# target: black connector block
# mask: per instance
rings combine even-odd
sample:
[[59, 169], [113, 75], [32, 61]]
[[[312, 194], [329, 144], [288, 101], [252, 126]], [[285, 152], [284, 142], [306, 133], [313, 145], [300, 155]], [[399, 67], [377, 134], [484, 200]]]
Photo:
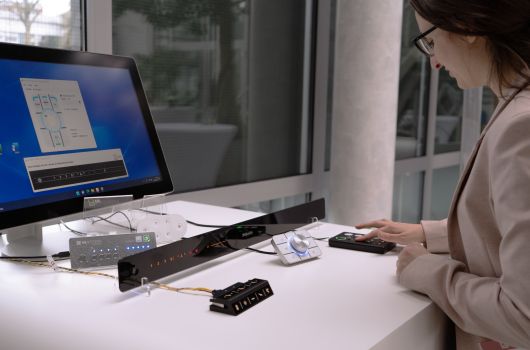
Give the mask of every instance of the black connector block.
[[273, 292], [268, 282], [269, 281], [254, 278], [244, 283], [240, 282], [234, 284], [222, 290], [215, 290], [211, 293], [215, 297], [209, 300], [213, 303], [209, 306], [211, 311], [219, 312], [236, 316], [254, 306], [264, 300], [273, 295]]

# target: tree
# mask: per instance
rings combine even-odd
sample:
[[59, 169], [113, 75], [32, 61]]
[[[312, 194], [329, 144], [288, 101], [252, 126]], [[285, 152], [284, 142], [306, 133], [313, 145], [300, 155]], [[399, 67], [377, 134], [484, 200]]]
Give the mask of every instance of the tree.
[[[233, 24], [235, 16], [239, 15], [246, 0], [138, 0], [134, 1], [126, 0], [113, 0], [113, 15], [116, 19], [127, 10], [143, 14], [156, 30], [161, 30], [183, 26], [191, 33], [198, 35], [202, 34], [201, 20], [206, 17], [219, 27], [219, 51], [220, 71], [215, 84], [216, 88], [212, 103], [217, 107], [217, 121], [236, 123], [239, 113], [235, 83], [234, 52], [233, 48], [234, 32]], [[155, 50], [160, 50], [155, 44]]]
[[42, 13], [42, 7], [39, 2], [41, 0], [36, 0], [32, 1], [28, 0], [24, 0], [20, 1], [2, 1], [0, 4], [0, 9], [3, 9], [17, 16], [18, 18], [23, 24], [25, 28], [25, 37], [24, 44], [31, 44], [31, 27], [36, 20]]

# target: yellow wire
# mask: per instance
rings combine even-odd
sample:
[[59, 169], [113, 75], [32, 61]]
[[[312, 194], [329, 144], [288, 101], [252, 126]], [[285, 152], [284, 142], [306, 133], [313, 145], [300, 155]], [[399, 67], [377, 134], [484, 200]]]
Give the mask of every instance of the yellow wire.
[[[151, 284], [155, 285], [160, 288], [166, 290], [186, 294], [205, 295], [203, 294], [189, 293], [192, 292], [197, 292], [208, 293], [208, 296], [212, 294], [212, 289], [201, 287], [186, 287], [178, 288], [157, 282], [151, 282]], [[115, 280], [117, 277], [113, 275], [105, 273], [92, 271], [86, 271], [74, 269], [69, 268], [60, 266], [56, 266], [57, 269], [65, 272], [76, 273], [87, 275], [101, 276], [111, 278]], [[22, 259], [9, 259], [10, 261], [22, 263], [30, 265], [43, 267], [54, 268], [48, 263], [33, 261]]]

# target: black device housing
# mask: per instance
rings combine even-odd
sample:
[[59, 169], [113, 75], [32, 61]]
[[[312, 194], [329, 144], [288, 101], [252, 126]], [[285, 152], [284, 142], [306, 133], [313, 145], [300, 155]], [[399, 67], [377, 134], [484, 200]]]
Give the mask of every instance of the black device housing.
[[373, 238], [366, 241], [355, 241], [355, 237], [363, 235], [361, 234], [349, 232], [342, 232], [328, 240], [329, 246], [334, 247], [356, 250], [380, 254], [383, 254], [393, 249], [397, 245], [391, 242], [387, 242], [377, 238]]
[[236, 316], [268, 298], [274, 294], [267, 280], [265, 280], [254, 278], [244, 283], [238, 282], [223, 290], [214, 290], [213, 293], [214, 298], [210, 299], [212, 303], [210, 306], [210, 310]]
[[[141, 286], [143, 277], [153, 281], [204, 263], [245, 248], [268, 239], [274, 235], [290, 231], [308, 224], [315, 218], [321, 219], [325, 218], [325, 202], [323, 198], [314, 201], [275, 212], [192, 237], [180, 240], [170, 244], [126, 257], [118, 261], [119, 289], [123, 292]], [[239, 226], [243, 227], [247, 226], [255, 228], [252, 235], [243, 235], [233, 234], [234, 228]]]

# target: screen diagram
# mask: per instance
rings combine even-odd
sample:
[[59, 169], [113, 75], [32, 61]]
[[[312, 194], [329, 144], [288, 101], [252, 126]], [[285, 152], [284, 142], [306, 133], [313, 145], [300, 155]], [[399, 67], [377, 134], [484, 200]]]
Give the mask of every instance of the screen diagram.
[[43, 79], [21, 78], [21, 83], [41, 150], [44, 153], [93, 148], [97, 147], [80, 89], [77, 81]]

